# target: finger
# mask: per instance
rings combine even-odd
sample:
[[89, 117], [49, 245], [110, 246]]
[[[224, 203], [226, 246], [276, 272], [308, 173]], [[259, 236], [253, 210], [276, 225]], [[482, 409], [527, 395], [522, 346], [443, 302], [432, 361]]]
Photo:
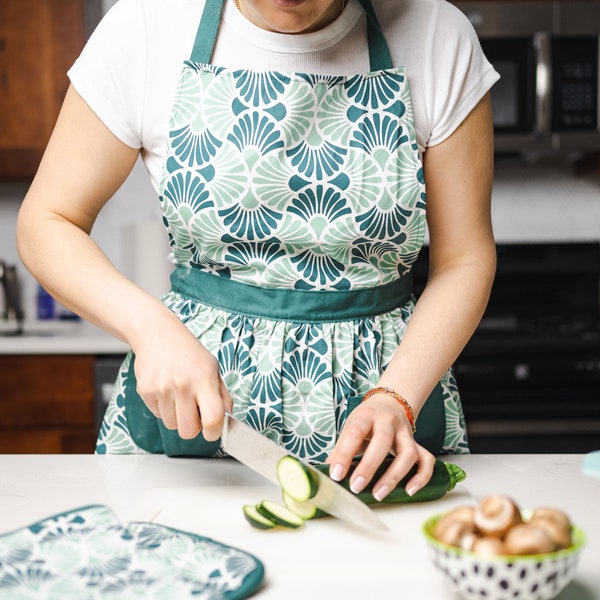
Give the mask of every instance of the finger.
[[230, 412], [233, 410], [233, 400], [227, 389], [223, 380], [219, 377], [220, 392], [223, 402], [224, 409]]
[[177, 417], [175, 407], [175, 402], [170, 400], [162, 400], [158, 402], [158, 412], [162, 420], [165, 427], [170, 430], [177, 430]]
[[158, 402], [154, 401], [147, 400], [143, 399], [147, 407], [153, 415], [155, 418], [160, 419], [161, 417], [160, 410], [158, 404]]
[[215, 441], [219, 439], [222, 433], [224, 414], [224, 400], [219, 392], [218, 387], [216, 391], [210, 391], [204, 390], [197, 395], [197, 405], [199, 406], [202, 431], [203, 437], [208, 441]]
[[406, 449], [399, 453], [381, 478], [377, 481], [373, 487], [373, 496], [376, 500], [381, 501], [397, 486], [399, 481], [416, 465], [417, 470], [414, 476], [412, 476], [405, 486], [406, 493], [410, 496], [414, 495], [418, 489], [427, 483], [431, 477], [435, 461], [435, 457], [417, 444], [414, 443], [411, 450]]
[[193, 439], [201, 432], [201, 422], [199, 410], [195, 401], [193, 400], [184, 401], [180, 400], [175, 405], [177, 428], [179, 435], [182, 439]]
[[372, 437], [369, 441], [362, 457], [353, 472], [350, 481], [350, 488], [354, 493], [358, 493], [362, 491], [372, 479], [375, 473], [394, 445], [396, 432], [392, 421], [379, 421], [374, 424]]
[[421, 446], [417, 445], [417, 450], [419, 454], [418, 465], [417, 471], [414, 476], [410, 478], [405, 487], [406, 492], [409, 496], [413, 496], [416, 492], [426, 485], [432, 477], [436, 461], [435, 456], [430, 453]]
[[362, 451], [365, 443], [371, 433], [371, 421], [364, 419], [353, 419], [349, 418], [343, 428], [334, 448], [330, 454], [329, 459], [329, 476], [336, 481], [342, 480], [347, 474], [354, 457]]
[[159, 404], [159, 400], [160, 396], [154, 393], [150, 390], [146, 391], [143, 386], [140, 385], [139, 378], [136, 387], [136, 393], [142, 400], [148, 409], [156, 418], [160, 419], [161, 417], [160, 409]]

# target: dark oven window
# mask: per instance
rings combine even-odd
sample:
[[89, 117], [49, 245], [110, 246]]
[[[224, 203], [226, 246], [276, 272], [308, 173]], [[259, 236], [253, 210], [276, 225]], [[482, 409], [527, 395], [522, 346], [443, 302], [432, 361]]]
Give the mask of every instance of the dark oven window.
[[[599, 315], [600, 245], [596, 243], [567, 243], [563, 244], [498, 245], [498, 267], [490, 302], [480, 325], [455, 364], [454, 369], [461, 395], [472, 452], [587, 452], [600, 448], [600, 319]], [[417, 294], [423, 288], [427, 274], [428, 251], [424, 248], [415, 268], [415, 283]]]

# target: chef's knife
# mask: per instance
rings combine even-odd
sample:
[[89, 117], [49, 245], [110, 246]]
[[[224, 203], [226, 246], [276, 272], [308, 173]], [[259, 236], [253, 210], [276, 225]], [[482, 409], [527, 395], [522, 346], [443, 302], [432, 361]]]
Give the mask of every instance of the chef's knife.
[[[224, 449], [227, 453], [272, 482], [279, 483], [276, 471], [278, 462], [282, 457], [291, 455], [287, 451], [265, 436], [230, 414], [226, 413], [221, 441]], [[310, 465], [306, 465], [318, 480], [319, 484], [317, 494], [310, 499], [310, 503], [331, 515], [370, 530], [386, 530], [387, 526], [382, 522], [368, 506], [350, 492], [324, 474]]]

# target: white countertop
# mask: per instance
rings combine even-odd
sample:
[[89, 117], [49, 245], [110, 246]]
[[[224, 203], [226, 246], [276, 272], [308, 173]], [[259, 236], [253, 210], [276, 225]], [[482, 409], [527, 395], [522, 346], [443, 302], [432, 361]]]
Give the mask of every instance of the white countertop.
[[492, 219], [495, 238], [498, 243], [581, 242], [599, 242], [600, 236], [600, 176], [575, 177], [570, 168], [563, 164], [552, 162], [533, 165], [504, 163], [497, 160], [495, 172], [492, 200]]
[[125, 343], [85, 320], [59, 320], [37, 321], [25, 321], [23, 335], [6, 335], [16, 329], [15, 325], [0, 321], [0, 354], [45, 354], [92, 354], [96, 355], [107, 354], [124, 354], [130, 349]]
[[492, 492], [509, 494], [524, 508], [551, 505], [564, 509], [586, 534], [587, 540], [574, 581], [557, 596], [558, 600], [597, 600], [600, 596], [600, 480], [580, 474], [582, 455], [478, 455], [445, 457], [467, 470], [467, 479], [442, 499], [432, 502], [375, 508], [390, 530], [384, 534], [370, 534], [332, 518], [308, 521], [302, 529], [291, 531], [259, 531], [250, 527], [242, 516], [242, 505], [268, 498], [280, 500], [278, 488], [231, 459], [173, 459], [156, 455], [95, 456], [91, 455], [0, 455], [0, 534], [69, 509], [98, 503], [110, 506], [123, 521], [149, 520], [209, 537], [254, 553], [264, 564], [266, 571], [264, 586], [255, 597], [262, 600], [343, 598], [348, 599], [386, 596], [419, 600], [456, 600], [456, 596], [448, 591], [441, 576], [432, 566], [421, 530], [423, 520], [455, 505], [473, 502]]

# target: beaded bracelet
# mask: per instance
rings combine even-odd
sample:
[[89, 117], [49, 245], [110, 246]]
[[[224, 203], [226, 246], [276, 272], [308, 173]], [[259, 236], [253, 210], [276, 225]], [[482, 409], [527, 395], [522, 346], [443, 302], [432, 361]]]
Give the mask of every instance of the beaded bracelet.
[[381, 393], [391, 396], [402, 405], [411, 426], [413, 434], [416, 432], [416, 428], [414, 414], [411, 406], [404, 398], [393, 389], [386, 387], [378, 387], [371, 390], [365, 394], [362, 401], [364, 402], [374, 394]]

